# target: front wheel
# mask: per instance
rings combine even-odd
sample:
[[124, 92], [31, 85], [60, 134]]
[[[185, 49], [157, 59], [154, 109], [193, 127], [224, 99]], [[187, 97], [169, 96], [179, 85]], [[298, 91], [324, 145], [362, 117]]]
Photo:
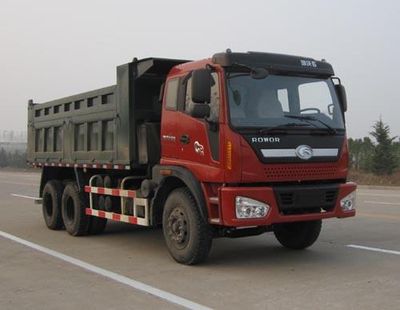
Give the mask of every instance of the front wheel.
[[315, 221], [300, 222], [288, 223], [284, 223], [275, 225], [274, 230], [275, 236], [280, 243], [284, 246], [291, 249], [302, 249], [306, 248], [310, 246], [316, 241], [319, 236], [321, 230], [322, 220], [317, 220]]
[[211, 227], [203, 219], [193, 196], [187, 188], [178, 188], [169, 195], [165, 204], [163, 212], [163, 231], [165, 240], [168, 250], [171, 255], [177, 262], [188, 265], [193, 265], [205, 261], [208, 256], [212, 243], [212, 234]]

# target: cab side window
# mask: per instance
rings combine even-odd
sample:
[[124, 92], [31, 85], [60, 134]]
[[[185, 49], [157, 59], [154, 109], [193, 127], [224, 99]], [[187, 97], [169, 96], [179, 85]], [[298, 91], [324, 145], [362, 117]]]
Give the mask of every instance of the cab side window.
[[168, 81], [165, 90], [166, 88], [166, 102], [165, 106], [167, 110], [177, 110], [178, 98], [179, 78], [175, 78]]
[[[210, 106], [210, 115], [208, 118], [209, 121], [214, 122], [218, 122], [219, 118], [220, 99], [219, 86], [218, 74], [216, 72], [212, 72], [213, 84], [212, 82], [211, 91], [211, 99], [209, 104]], [[191, 86], [192, 78], [188, 78], [186, 85], [185, 106], [184, 110], [187, 114], [190, 110], [190, 106], [194, 104], [191, 99]]]

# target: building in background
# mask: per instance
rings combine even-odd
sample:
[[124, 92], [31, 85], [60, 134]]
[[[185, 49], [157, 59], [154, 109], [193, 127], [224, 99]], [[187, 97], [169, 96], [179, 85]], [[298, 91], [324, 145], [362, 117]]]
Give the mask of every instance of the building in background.
[[24, 152], [26, 151], [27, 139], [27, 133], [26, 131], [4, 130], [0, 130], [0, 149], [4, 149], [7, 152], [13, 152], [15, 151]]

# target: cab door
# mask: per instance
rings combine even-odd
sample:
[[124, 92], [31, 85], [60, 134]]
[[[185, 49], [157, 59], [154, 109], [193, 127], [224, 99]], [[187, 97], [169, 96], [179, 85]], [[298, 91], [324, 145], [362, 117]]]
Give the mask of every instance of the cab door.
[[179, 118], [180, 112], [178, 112], [178, 93], [181, 79], [178, 77], [167, 80], [165, 85], [164, 92], [164, 103], [162, 116], [161, 137], [160, 135], [161, 143], [161, 150], [163, 159], [175, 159], [179, 157], [179, 131], [180, 133]]
[[191, 99], [191, 87], [192, 77], [187, 78], [184, 86], [185, 90], [184, 104], [182, 106], [178, 119], [178, 152], [180, 161], [186, 166], [190, 166], [192, 170], [202, 170], [201, 173], [211, 175], [215, 173], [212, 167], [219, 168], [220, 140], [219, 120], [220, 110], [220, 86], [217, 72], [212, 72], [213, 82], [211, 87], [210, 116], [206, 119], [192, 117], [189, 113], [190, 105], [194, 104]]

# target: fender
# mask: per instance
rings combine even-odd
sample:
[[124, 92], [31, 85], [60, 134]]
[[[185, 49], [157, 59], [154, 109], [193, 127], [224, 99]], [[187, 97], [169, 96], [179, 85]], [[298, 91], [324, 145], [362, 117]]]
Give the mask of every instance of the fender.
[[84, 182], [83, 173], [82, 169], [74, 168], [75, 169], [62, 167], [43, 167], [42, 169], [40, 185], [39, 192], [39, 197], [42, 197], [42, 194], [44, 187], [48, 181], [55, 179], [64, 182], [67, 180], [75, 180], [81, 192], [83, 190]]
[[[208, 214], [205, 197], [200, 183], [196, 177], [186, 168], [178, 166], [171, 166], [157, 165], [153, 167], [152, 176], [152, 180], [158, 185], [151, 203], [151, 209], [154, 219], [153, 223], [157, 223], [157, 211], [161, 210], [169, 193], [176, 188], [186, 186], [190, 190], [193, 195], [203, 220], [208, 224]], [[168, 170], [168, 175], [161, 174], [161, 170]]]

